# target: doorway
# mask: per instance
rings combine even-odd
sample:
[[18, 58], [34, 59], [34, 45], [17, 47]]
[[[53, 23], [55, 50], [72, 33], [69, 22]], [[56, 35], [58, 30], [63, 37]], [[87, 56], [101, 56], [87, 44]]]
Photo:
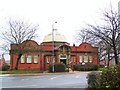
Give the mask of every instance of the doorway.
[[66, 59], [60, 59], [60, 63], [62, 63], [66, 65]]

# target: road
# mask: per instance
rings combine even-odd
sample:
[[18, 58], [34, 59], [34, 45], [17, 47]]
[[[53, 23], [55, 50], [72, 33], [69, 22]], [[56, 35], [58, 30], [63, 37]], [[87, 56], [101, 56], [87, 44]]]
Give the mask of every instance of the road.
[[16, 76], [11, 75], [5, 76], [7, 75], [3, 76], [0, 76], [0, 83], [1, 83], [0, 87], [3, 88], [87, 88], [87, 78], [86, 80], [87, 73], [77, 73], [71, 74], [67, 73], [69, 74], [44, 74], [36, 75], [28, 76], [24, 75], [20, 76], [22, 75], [18, 76], [20, 75]]

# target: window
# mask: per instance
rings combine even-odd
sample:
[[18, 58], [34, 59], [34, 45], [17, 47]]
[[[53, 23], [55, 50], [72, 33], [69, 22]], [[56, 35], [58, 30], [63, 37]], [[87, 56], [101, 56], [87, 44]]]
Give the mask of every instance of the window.
[[85, 55], [84, 58], [84, 62], [88, 62], [88, 56]]
[[50, 63], [50, 57], [48, 57], [50, 56], [46, 57], [46, 62], [49, 63]]
[[55, 56], [53, 59], [53, 63], [55, 63]]
[[28, 55], [27, 58], [27, 63], [32, 63], [32, 59], [31, 55]]
[[85, 50], [87, 47], [88, 46], [84, 46]]
[[61, 58], [66, 58], [66, 56], [65, 55], [61, 55]]
[[82, 56], [79, 56], [80, 63], [82, 63]]
[[89, 62], [92, 62], [93, 58], [92, 60], [92, 56], [89, 56]]
[[38, 63], [38, 56], [36, 55], [34, 55], [34, 63]]
[[22, 55], [20, 61], [22, 62], [20, 63], [25, 63], [24, 56], [25, 55]]
[[73, 61], [75, 64], [76, 60], [75, 57], [73, 57]]

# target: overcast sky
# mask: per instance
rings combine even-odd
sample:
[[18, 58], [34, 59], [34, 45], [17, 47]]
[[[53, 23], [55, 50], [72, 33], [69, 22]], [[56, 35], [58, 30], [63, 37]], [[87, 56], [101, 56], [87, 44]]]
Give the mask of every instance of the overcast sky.
[[[40, 36], [41, 37], [37, 38], [37, 42], [40, 44], [42, 41], [45, 35], [46, 35], [51, 32], [52, 28], [52, 26], [56, 20], [58, 22], [55, 26], [59, 31], [62, 34], [66, 36], [68, 42], [72, 44], [71, 45], [76, 42], [74, 38], [75, 33], [86, 25], [84, 24], [87, 23], [93, 24], [93, 23], [98, 21], [101, 15], [100, 14], [101, 11], [105, 9], [109, 8], [110, 3], [112, 4], [113, 8], [117, 10], [118, 0], [0, 0], [0, 34], [3, 30], [4, 32], [4, 29], [1, 29], [2, 26], [3, 28], [6, 24], [7, 26], [7, 20], [8, 22], [9, 18], [15, 18], [13, 19], [19, 18], [34, 24], [39, 24], [38, 36]], [[4, 42], [5, 41], [0, 41], [0, 45], [2, 45]], [[0, 53], [1, 55], [1, 51]]]

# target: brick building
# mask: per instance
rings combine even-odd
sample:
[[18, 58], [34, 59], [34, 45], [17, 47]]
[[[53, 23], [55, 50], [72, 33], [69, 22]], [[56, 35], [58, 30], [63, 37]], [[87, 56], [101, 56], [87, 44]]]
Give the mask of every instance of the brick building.
[[[70, 46], [70, 45], [67, 41], [65, 37], [59, 33], [57, 29], [54, 29], [54, 44], [53, 42], [52, 33], [49, 34], [44, 37], [43, 41], [40, 45], [36, 42], [32, 40], [28, 40], [23, 42], [23, 43], [20, 45], [24, 47], [23, 50], [24, 52], [22, 54], [18, 67], [20, 69], [35, 69], [44, 70], [42, 71], [48, 70], [48, 66], [53, 63], [58, 62], [66, 64], [64, 65], [68, 65], [72, 68], [73, 65], [79, 63], [84, 64], [88, 63], [99, 64], [98, 53], [98, 48], [96, 47], [94, 47], [89, 44], [85, 42], [80, 44], [79, 46], [74, 46], [76, 45]], [[11, 44], [10, 57], [10, 68], [13, 69], [15, 68], [16, 63], [18, 56], [16, 53], [16, 52], [18, 49], [17, 45], [15, 44]]]
[[4, 66], [5, 63], [6, 65], [5, 57], [4, 59], [4, 54], [2, 54], [2, 58], [0, 60], [0, 67]]

